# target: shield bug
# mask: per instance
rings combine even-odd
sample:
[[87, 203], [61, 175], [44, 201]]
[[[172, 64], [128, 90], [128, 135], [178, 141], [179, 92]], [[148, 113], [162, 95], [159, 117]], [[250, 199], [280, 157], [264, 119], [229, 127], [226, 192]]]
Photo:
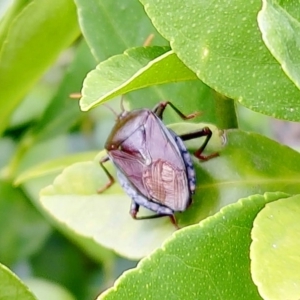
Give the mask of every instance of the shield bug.
[[[162, 119], [165, 108], [169, 105], [181, 118], [185, 120], [193, 118], [200, 113], [193, 113], [189, 115], [185, 115], [170, 102], [162, 102], [155, 106], [153, 110], [147, 109], [138, 109], [127, 112], [123, 107], [121, 112], [117, 117], [116, 122], [107, 140], [105, 145], [108, 155], [100, 161], [100, 165], [109, 178], [109, 182], [104, 187], [97, 192], [101, 193], [114, 183], [114, 179], [103, 164], [110, 159], [116, 167], [118, 180], [124, 190], [132, 200], [130, 211], [131, 216], [135, 219], [151, 219], [165, 216], [169, 216], [173, 224], [178, 228], [174, 213], [185, 211], [191, 203], [196, 184], [196, 177], [191, 157], [186, 148], [183, 141], [203, 136], [206, 137], [204, 142], [194, 154], [198, 158], [202, 160], [207, 160], [218, 155], [218, 152], [204, 157], [202, 153], [213, 134], [207, 126], [195, 132], [179, 135], [165, 126]], [[157, 213], [149, 216], [137, 216], [140, 206], [142, 206]]]

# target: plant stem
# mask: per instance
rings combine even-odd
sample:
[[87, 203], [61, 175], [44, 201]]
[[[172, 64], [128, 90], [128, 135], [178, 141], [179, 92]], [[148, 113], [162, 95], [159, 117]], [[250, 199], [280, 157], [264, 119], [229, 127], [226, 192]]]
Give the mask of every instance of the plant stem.
[[216, 115], [217, 121], [217, 125], [219, 129], [225, 129], [238, 128], [238, 122], [236, 113], [235, 104], [234, 100], [231, 99], [216, 93], [214, 98], [215, 98]]

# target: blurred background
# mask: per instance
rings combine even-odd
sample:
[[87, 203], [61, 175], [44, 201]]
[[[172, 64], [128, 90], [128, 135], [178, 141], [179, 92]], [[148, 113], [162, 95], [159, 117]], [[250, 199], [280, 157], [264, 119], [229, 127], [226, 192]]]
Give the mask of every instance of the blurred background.
[[[93, 299], [102, 291], [113, 284], [114, 280], [125, 270], [133, 267], [138, 263], [120, 257], [109, 250], [95, 247], [95, 251], [87, 251], [83, 243], [93, 243], [92, 239], [78, 240], [68, 232], [62, 232], [39, 208], [38, 198], [40, 189], [50, 184], [58, 173], [52, 172], [24, 181], [20, 180], [20, 185], [15, 186], [15, 180], [31, 168], [40, 164], [66, 155], [92, 151], [96, 153], [103, 149], [106, 138], [114, 123], [115, 117], [110, 110], [102, 106], [96, 108], [86, 113], [80, 111], [77, 99], [71, 99], [70, 93], [80, 93], [83, 80], [88, 72], [94, 68], [102, 59], [95, 59], [79, 30], [76, 28], [69, 44], [65, 46], [45, 69], [20, 97], [13, 109], [0, 141], [0, 162], [1, 172], [0, 195], [0, 262], [8, 267], [32, 287], [46, 291], [56, 288], [63, 290], [66, 296], [60, 299]], [[299, 149], [300, 124], [277, 120], [254, 112], [237, 104], [239, 127], [244, 130], [257, 132], [276, 140], [295, 149]], [[144, 105], [141, 100], [146, 94], [148, 106], [163, 99], [151, 88], [125, 97], [126, 101], [136, 108]], [[0, 0], [0, 29], [5, 27], [10, 19], [7, 14], [12, 14], [10, 9], [14, 1]], [[142, 45], [148, 34], [153, 31], [147, 21], [135, 36], [135, 40], [129, 46]], [[169, 101], [174, 99], [168, 91], [176, 87], [180, 92], [180, 84], [173, 84], [162, 88], [161, 95], [168, 95]], [[110, 56], [125, 51], [127, 44], [103, 54], [102, 60]], [[1, 68], [0, 90], [5, 90], [9, 88], [3, 83], [6, 74]], [[156, 32], [153, 44], [168, 44]], [[120, 98], [110, 101], [110, 105], [119, 112]], [[10, 80], [15, 90], [19, 89], [17, 74], [15, 72], [16, 80]], [[104, 33], [110, 30], [108, 23], [103, 22], [101, 29]], [[15, 10], [21, 9], [25, 2], [15, 1]], [[102, 47], [113, 47], [113, 37]], [[8, 99], [2, 97], [0, 108], [5, 106]], [[17, 65], [22, 65], [25, 61], [19, 60]], [[0, 42], [4, 43], [3, 36], [0, 36]], [[129, 7], [122, 7], [124, 13]], [[207, 91], [213, 96], [213, 91]], [[120, 4], [116, 3], [116, 10]]]

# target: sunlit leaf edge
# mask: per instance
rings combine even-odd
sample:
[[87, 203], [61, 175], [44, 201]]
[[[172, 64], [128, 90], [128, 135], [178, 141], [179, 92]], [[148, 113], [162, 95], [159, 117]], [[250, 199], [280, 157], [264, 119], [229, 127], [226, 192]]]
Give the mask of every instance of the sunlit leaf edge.
[[[1, 280], [0, 282], [0, 298], [3, 299], [12, 299], [7, 297], [18, 297], [13, 299], [21, 299], [20, 297], [22, 296], [22, 299], [28, 300], [38, 300], [32, 293], [28, 287], [21, 281], [19, 277], [3, 264], [0, 264], [0, 277], [3, 278], [3, 276], [9, 277], [9, 279], [7, 278], [1, 285]], [[4, 284], [1, 288], [1, 286], [4, 282]]]
[[39, 177], [44, 176], [62, 171], [65, 168], [76, 162], [92, 160], [99, 152], [95, 152], [91, 151], [89, 152], [85, 152], [68, 155], [44, 162], [34, 166], [26, 170], [17, 176], [14, 181], [14, 185], [18, 186], [19, 185], [29, 180]]
[[[131, 48], [127, 50], [122, 54], [116, 55], [111, 57], [105, 61], [100, 63], [95, 69], [88, 73], [83, 84], [82, 93], [82, 97], [80, 100], [80, 107], [82, 111], [86, 111], [104, 102], [117, 96], [125, 94], [129, 92], [151, 86], [175, 82], [193, 80], [198, 80], [198, 78], [193, 71], [186, 67], [183, 63], [172, 50], [169, 50], [169, 47], [160, 47], [156, 46], [155, 49], [160, 49], [166, 51], [166, 52], [149, 61], [145, 66], [138, 69], [135, 73], [113, 88], [101, 95], [96, 97], [88, 95], [89, 83], [92, 78], [101, 70], [102, 66], [107, 68], [111, 63], [112, 69], [115, 73], [116, 69], [113, 64], [120, 59], [124, 59], [124, 63], [129, 62], [128, 58], [130, 57], [131, 53], [149, 48], [149, 52], [154, 47], [147, 47]], [[176, 64], [177, 71], [179, 66], [181, 71], [176, 73], [172, 69], [174, 64], [166, 63], [167, 66], [171, 66], [171, 70], [166, 74], [166, 78], [162, 81], [157, 81], [157, 79], [154, 75], [150, 81], [147, 75], [152, 69], [162, 64], [162, 69], [163, 69], [165, 61], [172, 58]], [[122, 73], [122, 67], [119, 72]], [[146, 77], [143, 79], [144, 74]], [[130, 67], [129, 63], [128, 67]]]

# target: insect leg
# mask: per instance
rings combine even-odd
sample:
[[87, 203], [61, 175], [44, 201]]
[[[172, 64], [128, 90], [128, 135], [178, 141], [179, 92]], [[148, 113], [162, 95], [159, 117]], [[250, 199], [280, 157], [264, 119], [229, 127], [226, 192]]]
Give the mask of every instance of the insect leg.
[[168, 101], [164, 101], [166, 102], [161, 102], [156, 105], [153, 110], [154, 114], [155, 113], [161, 120], [163, 116], [163, 113], [167, 105], [171, 106], [174, 111], [184, 120], [191, 119], [201, 114], [202, 113], [197, 112], [187, 115], [185, 115], [177, 108], [170, 102]]
[[136, 220], [137, 220], [154, 219], [162, 217], [166, 217], [168, 216], [170, 218], [171, 222], [176, 228], [176, 229], [180, 229], [180, 228], [177, 223], [176, 219], [174, 215], [158, 214], [154, 215], [146, 216], [137, 217], [135, 213], [135, 216], [132, 215], [132, 217]]
[[130, 209], [130, 215], [131, 215], [133, 219], [137, 219], [138, 220], [142, 218], [138, 217], [137, 218], [137, 214], [139, 210], [140, 205], [138, 204], [134, 201], [132, 201]]
[[133, 219], [137, 220], [154, 219], [162, 217], [164, 217], [168, 216], [170, 219], [172, 223], [176, 228], [177, 229], [179, 229], [179, 227], [178, 225], [175, 217], [174, 214], [158, 214], [146, 216], [137, 216], [137, 214], [139, 210], [140, 205], [133, 201], [132, 202], [130, 210], [130, 215], [131, 215]]
[[205, 161], [210, 159], [219, 155], [218, 153], [214, 153], [206, 156], [202, 155], [202, 153], [207, 145], [212, 135], [212, 134], [211, 130], [207, 127], [205, 127], [197, 131], [185, 134], [180, 135], [179, 137], [184, 141], [200, 137], [205, 136], [206, 138], [204, 142], [201, 146], [194, 154], [195, 156], [201, 160], [203, 160]]
[[102, 193], [103, 192], [111, 186], [115, 181], [114, 177], [111, 175], [104, 165], [105, 162], [109, 160], [109, 158], [110, 157], [106, 156], [105, 157], [101, 159], [99, 163], [103, 170], [106, 174], [109, 179], [109, 182], [106, 184], [101, 188], [97, 190], [98, 193]]

